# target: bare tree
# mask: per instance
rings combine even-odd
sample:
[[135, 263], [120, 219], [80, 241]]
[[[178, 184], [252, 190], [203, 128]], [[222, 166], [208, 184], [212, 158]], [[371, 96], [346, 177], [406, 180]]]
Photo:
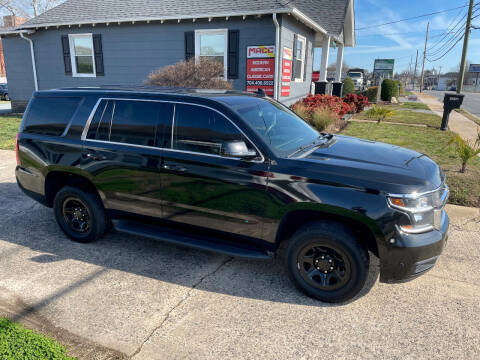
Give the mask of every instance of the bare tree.
[[34, 17], [60, 4], [66, 0], [0, 0], [0, 13], [7, 13], [10, 15], [23, 17], [28, 18]]
[[33, 16], [37, 16], [42, 13], [58, 5], [64, 1], [65, 0], [33, 0], [31, 1], [31, 5], [33, 12]]

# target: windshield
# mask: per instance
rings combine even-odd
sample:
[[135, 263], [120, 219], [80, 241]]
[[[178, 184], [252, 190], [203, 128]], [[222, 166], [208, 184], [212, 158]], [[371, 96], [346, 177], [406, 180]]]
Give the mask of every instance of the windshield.
[[264, 141], [271, 146], [272, 150], [279, 156], [287, 156], [293, 153], [299, 148], [313, 142], [319, 137], [319, 133], [307, 124], [307, 123], [286, 107], [274, 101], [267, 98], [251, 98], [241, 103], [234, 107], [237, 112], [241, 115]]
[[348, 76], [354, 78], [361, 77], [362, 75], [361, 73], [357, 72], [351, 72], [353, 73], [348, 73]]

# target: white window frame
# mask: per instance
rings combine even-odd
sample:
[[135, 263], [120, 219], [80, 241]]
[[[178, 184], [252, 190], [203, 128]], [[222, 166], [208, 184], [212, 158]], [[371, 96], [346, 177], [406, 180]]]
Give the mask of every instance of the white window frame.
[[[302, 64], [301, 69], [300, 78], [295, 78], [295, 82], [304, 82], [305, 67], [306, 59], [306, 46], [307, 42], [306, 41], [306, 37], [302, 36], [297, 34], [297, 42], [299, 42], [303, 43], [301, 57], [302, 58], [297, 60], [301, 60]], [[296, 55], [296, 53], [297, 49], [295, 48], [294, 50]]]
[[[70, 58], [71, 58], [72, 76], [74, 77], [96, 77], [95, 56], [94, 51], [93, 38], [92, 33], [85, 33], [83, 34], [69, 34]], [[93, 72], [92, 74], [88, 74], [78, 73], [77, 71], [75, 53], [74, 40], [75, 38], [79, 38], [81, 37], [87, 37], [90, 39], [92, 47], [92, 56]]]
[[198, 62], [200, 57], [200, 35], [224, 35], [224, 65], [223, 63], [224, 69], [224, 79], [227, 79], [228, 63], [227, 65], [228, 57], [228, 29], [202, 29], [198, 30], [195, 30], [195, 61]]

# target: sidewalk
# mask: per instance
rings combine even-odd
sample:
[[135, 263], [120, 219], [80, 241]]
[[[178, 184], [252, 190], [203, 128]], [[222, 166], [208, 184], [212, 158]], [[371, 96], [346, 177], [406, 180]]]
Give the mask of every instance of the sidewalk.
[[[477, 124], [456, 111], [452, 111], [450, 115], [449, 124], [449, 129], [454, 132], [460, 135], [462, 139], [466, 140], [470, 142], [476, 142], [480, 128]], [[442, 117], [443, 115], [443, 103], [436, 99], [436, 98], [424, 93], [415, 92], [421, 102], [425, 103], [432, 111]]]

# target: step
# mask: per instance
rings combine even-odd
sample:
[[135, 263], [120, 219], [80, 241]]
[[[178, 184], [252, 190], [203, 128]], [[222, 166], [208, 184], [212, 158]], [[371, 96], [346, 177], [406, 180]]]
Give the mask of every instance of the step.
[[178, 245], [186, 246], [197, 249], [215, 252], [235, 257], [262, 260], [267, 260], [272, 257], [264, 250], [248, 246], [244, 246], [218, 238], [218, 239], [190, 233], [184, 232], [177, 230], [129, 220], [113, 220], [112, 222], [114, 227], [117, 231], [134, 235], [142, 236]]

